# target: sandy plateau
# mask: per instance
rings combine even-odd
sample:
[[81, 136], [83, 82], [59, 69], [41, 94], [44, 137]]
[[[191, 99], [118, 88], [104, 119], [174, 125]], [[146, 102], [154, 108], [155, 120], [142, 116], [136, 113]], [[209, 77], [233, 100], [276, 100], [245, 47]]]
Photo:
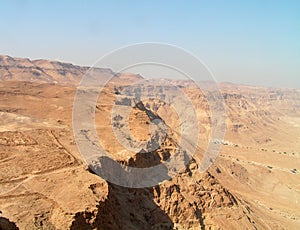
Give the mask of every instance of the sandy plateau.
[[[175, 177], [154, 187], [140, 189], [126, 188], [107, 182], [91, 172], [77, 149], [72, 130], [72, 110], [76, 87], [87, 68], [53, 61], [24, 59], [0, 56], [0, 218], [0, 229], [250, 229], [300, 229], [300, 90], [292, 89], [278, 89], [221, 83], [220, 88], [224, 98], [227, 115], [226, 121], [227, 131], [224, 140], [218, 140], [222, 147], [219, 156], [209, 170], [203, 173], [199, 173], [199, 165], [209, 139], [210, 130], [210, 118], [209, 107], [204, 95], [191, 84], [185, 82], [183, 90], [190, 98], [196, 109], [199, 122], [199, 145], [193, 159]], [[112, 158], [124, 165], [135, 167], [146, 167], [156, 165], [167, 160], [178, 147], [180, 128], [180, 119], [170, 104], [155, 99], [143, 101], [140, 106], [127, 102], [131, 110], [128, 121], [123, 124], [121, 118], [111, 116], [111, 110], [126, 86], [143, 79], [140, 75], [122, 74], [114, 77], [100, 95], [96, 108], [95, 123], [100, 142]], [[113, 126], [121, 125], [127, 127], [136, 141], [147, 141], [151, 137], [149, 126], [154, 117], [161, 117], [169, 128], [162, 144], [157, 150], [148, 153], [127, 151], [115, 137]], [[114, 74], [108, 69], [98, 69], [99, 73]], [[161, 89], [157, 85], [152, 91], [159, 94]]]

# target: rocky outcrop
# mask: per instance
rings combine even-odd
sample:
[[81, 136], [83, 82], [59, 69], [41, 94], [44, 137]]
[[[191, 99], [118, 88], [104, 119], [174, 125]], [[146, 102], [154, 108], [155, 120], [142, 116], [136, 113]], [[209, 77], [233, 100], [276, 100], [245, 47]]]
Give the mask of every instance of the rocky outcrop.
[[[263, 226], [257, 218], [252, 213], [250, 208], [221, 184], [211, 172], [200, 173], [198, 164], [196, 160], [191, 158], [186, 166], [174, 177], [154, 187], [146, 188], [126, 188], [108, 182], [108, 193], [105, 201], [101, 201], [94, 209], [76, 213], [71, 229], [78, 229], [82, 226], [87, 229], [184, 229], [237, 228], [237, 222], [250, 229], [254, 229]], [[143, 168], [156, 165], [168, 159], [174, 153], [175, 149], [180, 149], [173, 137], [172, 130], [168, 128], [168, 132], [165, 141], [159, 149], [150, 152], [146, 151], [137, 153], [126, 161], [119, 162], [123, 165], [139, 168]], [[150, 120], [154, 117], [159, 117], [156, 113], [146, 108], [142, 102], [135, 105], [139, 110], [145, 112]], [[111, 171], [115, 166], [106, 161], [100, 162], [106, 171]], [[95, 194], [100, 192], [101, 186], [90, 186]], [[97, 171], [97, 161], [90, 166], [92, 170]], [[126, 174], [123, 179], [126, 180]], [[164, 155], [167, 151], [168, 155]]]

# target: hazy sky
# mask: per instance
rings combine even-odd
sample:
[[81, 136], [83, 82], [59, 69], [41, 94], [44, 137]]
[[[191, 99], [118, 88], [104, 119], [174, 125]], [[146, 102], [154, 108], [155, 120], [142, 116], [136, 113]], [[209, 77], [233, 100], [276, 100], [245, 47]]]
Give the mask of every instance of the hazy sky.
[[125, 45], [143, 42], [161, 42], [168, 43], [181, 47], [190, 51], [206, 63], [210, 68], [218, 81], [227, 81], [239, 83], [300, 88], [300, 1], [286, 1], [282, 0], [222, 1], [177, 1], [173, 0], [149, 1], [53, 1], [22, 1], [8, 0], [0, 2], [0, 53], [18, 57], [28, 57], [32, 59], [55, 59], [82, 65], [91, 65], [99, 58], [108, 52]]

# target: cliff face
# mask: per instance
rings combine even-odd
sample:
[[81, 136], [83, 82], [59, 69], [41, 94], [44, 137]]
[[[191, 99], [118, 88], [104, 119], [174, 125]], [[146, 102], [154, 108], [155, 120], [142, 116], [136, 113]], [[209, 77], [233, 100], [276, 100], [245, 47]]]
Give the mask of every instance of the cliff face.
[[[76, 213], [71, 229], [80, 229], [80, 226], [86, 226], [87, 229], [194, 229], [204, 229], [208, 228], [219, 229], [237, 229], [241, 226], [251, 229], [261, 228], [266, 227], [252, 212], [251, 208], [243, 202], [235, 197], [216, 180], [211, 174], [207, 173], [196, 180], [191, 178], [191, 173], [184, 172], [172, 180], [156, 187], [144, 189], [129, 189], [114, 185], [109, 183], [109, 187], [108, 194], [104, 202], [100, 202], [94, 211], [87, 211]], [[92, 189], [96, 193], [100, 186]]]

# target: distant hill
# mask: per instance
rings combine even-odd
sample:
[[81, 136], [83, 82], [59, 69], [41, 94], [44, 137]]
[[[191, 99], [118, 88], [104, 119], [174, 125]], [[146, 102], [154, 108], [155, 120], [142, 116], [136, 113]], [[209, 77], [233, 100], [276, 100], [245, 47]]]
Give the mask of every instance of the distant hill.
[[[31, 60], [27, 58], [16, 58], [5, 55], [0, 55], [0, 80], [5, 81], [26, 81], [42, 83], [55, 83], [69, 85], [78, 85], [82, 77], [91, 67], [85, 67], [74, 65], [70, 63], [65, 63], [56, 61], [48, 60]], [[121, 74], [115, 74], [113, 82], [122, 82], [133, 81], [143, 79], [140, 75], [123, 73]], [[113, 71], [109, 69], [101, 68], [94, 68], [97, 72], [114, 75]]]

